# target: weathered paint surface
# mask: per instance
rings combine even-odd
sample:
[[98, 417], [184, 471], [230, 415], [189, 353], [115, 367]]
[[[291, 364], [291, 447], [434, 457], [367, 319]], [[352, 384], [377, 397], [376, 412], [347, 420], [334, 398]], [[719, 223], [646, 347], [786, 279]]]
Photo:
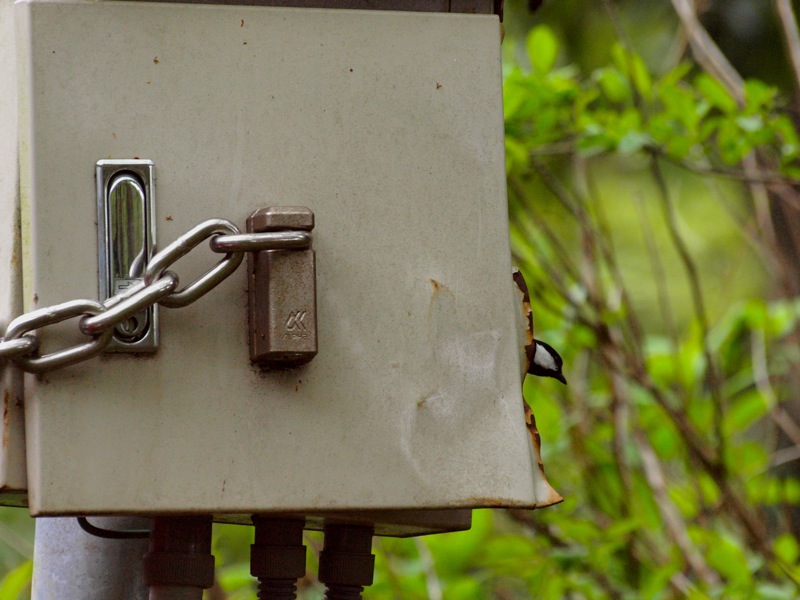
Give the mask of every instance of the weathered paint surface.
[[[10, 320], [22, 312], [22, 259], [19, 168], [17, 112], [17, 64], [13, 4], [10, 0], [0, 0], [0, 79], [3, 83], [3, 90], [0, 94], [0, 332], [4, 330]], [[0, 397], [3, 401], [2, 444], [0, 448], [0, 504], [20, 504], [20, 491], [26, 488], [26, 472], [24, 436], [22, 376], [14, 367], [0, 365]]]

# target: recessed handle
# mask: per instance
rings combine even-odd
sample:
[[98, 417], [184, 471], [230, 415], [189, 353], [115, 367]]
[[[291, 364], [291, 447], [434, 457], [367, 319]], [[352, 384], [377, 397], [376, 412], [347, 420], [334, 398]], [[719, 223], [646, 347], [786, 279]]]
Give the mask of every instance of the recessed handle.
[[[142, 280], [148, 262], [154, 253], [155, 237], [155, 219], [153, 185], [153, 162], [148, 160], [102, 160], [97, 163], [99, 258], [99, 292], [101, 301], [124, 291]], [[158, 342], [157, 307], [150, 307], [116, 326], [109, 350], [120, 352], [141, 352], [156, 351]]]

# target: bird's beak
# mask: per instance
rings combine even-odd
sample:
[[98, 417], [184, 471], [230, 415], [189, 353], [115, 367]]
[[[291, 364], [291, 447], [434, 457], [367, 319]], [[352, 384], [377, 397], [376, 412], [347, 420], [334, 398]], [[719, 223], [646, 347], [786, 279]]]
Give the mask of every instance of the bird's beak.
[[565, 385], [567, 385], [567, 382], [565, 377], [562, 373], [558, 373], [554, 378], [555, 378], [559, 381]]

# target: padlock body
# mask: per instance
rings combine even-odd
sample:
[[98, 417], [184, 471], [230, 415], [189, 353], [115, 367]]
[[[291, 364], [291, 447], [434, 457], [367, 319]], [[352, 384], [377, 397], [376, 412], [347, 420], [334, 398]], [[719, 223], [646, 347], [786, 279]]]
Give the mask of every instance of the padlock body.
[[275, 250], [251, 253], [249, 257], [249, 336], [251, 361], [265, 367], [283, 367], [296, 366], [310, 361], [317, 353], [316, 286], [316, 267], [314, 250]]

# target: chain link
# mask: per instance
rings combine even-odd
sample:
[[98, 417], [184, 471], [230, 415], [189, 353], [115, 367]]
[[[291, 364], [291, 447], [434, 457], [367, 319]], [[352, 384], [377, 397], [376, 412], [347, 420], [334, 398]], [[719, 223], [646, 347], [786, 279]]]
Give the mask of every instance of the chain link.
[[95, 336], [115, 327], [165, 298], [174, 291], [179, 282], [178, 276], [169, 271], [165, 271], [161, 277], [150, 285], [141, 284], [136, 286], [139, 291], [126, 298], [112, 304], [105, 303], [106, 310], [94, 316], [84, 316], [79, 323], [79, 329], [86, 335]]
[[18, 356], [35, 353], [38, 348], [38, 338], [26, 335], [15, 339], [4, 339], [0, 340], [0, 357], [7, 358], [14, 358]]
[[[13, 340], [33, 330], [61, 322], [70, 318], [88, 314], [100, 314], [106, 310], [102, 304], [93, 300], [79, 299], [69, 301], [56, 305], [35, 310], [13, 320], [9, 325], [4, 339]], [[26, 371], [34, 373], [42, 373], [53, 369], [71, 365], [94, 356], [101, 351], [110, 340], [113, 330], [93, 337], [91, 341], [38, 357], [25, 355], [14, 358], [13, 362]]]
[[[173, 242], [152, 258], [145, 271], [144, 281], [146, 285], [150, 285], [160, 276], [163, 271], [211, 236], [227, 233], [236, 235], [241, 233], [233, 223], [224, 219], [211, 219], [196, 226]], [[226, 254], [214, 267], [183, 289], [172, 293], [160, 301], [160, 305], [171, 308], [185, 307], [192, 303], [208, 292], [220, 283], [238, 268], [244, 256], [242, 252], [232, 252]]]
[[[210, 291], [235, 271], [241, 263], [245, 252], [309, 248], [311, 240], [308, 232], [282, 231], [243, 234], [232, 222], [224, 219], [209, 219], [196, 226], [153, 256], [148, 265], [143, 280], [130, 288], [99, 303], [95, 300], [79, 299], [31, 311], [12, 320], [0, 341], [0, 368], [9, 360], [23, 370], [33, 373], [42, 373], [86, 360], [101, 352], [110, 341], [115, 327], [142, 311], [156, 304], [171, 308], [177, 308], [189, 305]], [[179, 277], [168, 268], [207, 239], [213, 252], [225, 255], [218, 263], [183, 289], [178, 290]], [[29, 333], [79, 316], [78, 329], [90, 341], [38, 356], [38, 338]]]

